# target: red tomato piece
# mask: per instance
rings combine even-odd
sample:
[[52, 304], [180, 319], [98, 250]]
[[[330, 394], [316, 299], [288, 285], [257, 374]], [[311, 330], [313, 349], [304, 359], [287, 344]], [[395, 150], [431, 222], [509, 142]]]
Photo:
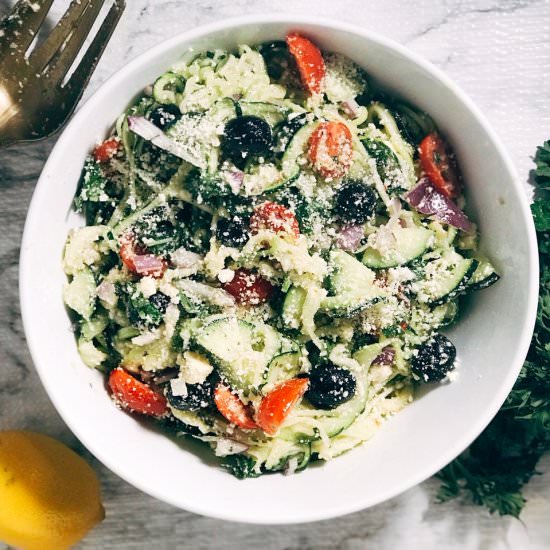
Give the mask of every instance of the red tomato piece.
[[289, 33], [286, 38], [287, 44], [290, 52], [296, 61], [302, 82], [305, 88], [312, 94], [321, 92], [324, 78], [326, 73], [324, 61], [320, 50], [311, 41], [297, 33]]
[[258, 275], [245, 269], [239, 269], [235, 271], [233, 279], [229, 282], [223, 285], [223, 289], [230, 293], [240, 304], [251, 305], [257, 305], [265, 302], [269, 300], [273, 293], [275, 288], [270, 282]]
[[352, 136], [348, 127], [342, 122], [329, 121], [327, 122], [321, 122], [313, 132], [309, 141], [308, 156], [315, 170], [323, 177], [327, 179], [340, 178], [346, 174], [351, 166], [353, 157]]
[[120, 244], [119, 255], [123, 263], [130, 271], [135, 272], [134, 258], [136, 254], [134, 247], [134, 243], [132, 238], [127, 236], [122, 236], [119, 241]]
[[426, 136], [419, 145], [420, 164], [423, 171], [431, 182], [441, 193], [450, 198], [455, 198], [460, 194], [461, 188], [460, 179], [457, 165], [453, 155], [448, 146], [442, 138], [435, 133], [431, 133]]
[[254, 421], [248, 409], [236, 395], [227, 387], [223, 385], [218, 385], [214, 392], [214, 401], [220, 413], [231, 423], [243, 429], [256, 429], [258, 426]]
[[145, 253], [138, 249], [132, 236], [127, 234], [120, 237], [120, 244], [119, 255], [123, 263], [129, 270], [142, 276], [152, 276], [158, 278], [162, 276], [168, 267], [167, 262], [162, 258], [153, 254]]
[[256, 418], [257, 423], [262, 430], [270, 435], [274, 435], [277, 431], [292, 409], [302, 397], [307, 389], [309, 381], [309, 378], [296, 378], [281, 383], [275, 387], [272, 391], [263, 398], [259, 406]]
[[299, 225], [294, 213], [282, 205], [274, 202], [266, 201], [256, 207], [254, 212], [250, 219], [250, 231], [254, 234], [263, 229], [271, 230], [276, 233], [285, 232], [297, 238], [300, 233]]
[[118, 138], [114, 137], [106, 140], [100, 144], [96, 146], [93, 152], [93, 155], [96, 161], [102, 163], [106, 162], [112, 158], [118, 151], [120, 146], [120, 142]]
[[119, 366], [111, 372], [109, 378], [109, 386], [116, 402], [124, 408], [130, 411], [146, 415], [157, 417], [162, 417], [168, 412], [167, 402], [164, 396], [154, 390], [146, 384], [138, 380]]

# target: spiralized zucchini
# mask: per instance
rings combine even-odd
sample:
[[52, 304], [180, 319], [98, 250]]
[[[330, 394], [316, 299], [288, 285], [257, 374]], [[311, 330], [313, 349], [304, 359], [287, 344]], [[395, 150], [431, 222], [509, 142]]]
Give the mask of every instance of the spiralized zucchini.
[[[471, 291], [470, 277], [479, 289], [499, 279], [494, 267], [477, 252], [477, 234], [466, 235], [451, 225], [414, 210], [404, 197], [417, 183], [420, 171], [417, 153], [419, 139], [436, 129], [429, 116], [383, 94], [353, 62], [337, 54], [324, 54], [326, 72], [320, 94], [306, 92], [284, 42], [253, 48], [245, 44], [234, 51], [190, 52], [163, 74], [116, 121], [110, 144], [117, 150], [107, 159], [89, 156], [74, 204], [90, 224], [69, 233], [62, 264], [68, 279], [63, 295], [75, 325], [79, 352], [86, 365], [109, 372], [119, 367], [168, 400], [162, 421], [179, 434], [187, 433], [209, 445], [239, 478], [274, 471], [298, 472], [314, 459], [328, 460], [368, 440], [385, 420], [410, 403], [418, 377], [411, 369], [419, 349], [439, 330], [457, 320], [460, 295]], [[262, 403], [285, 383], [301, 384], [326, 365], [347, 384], [342, 402], [316, 402], [312, 388], [288, 408], [291, 412], [275, 430], [255, 426]], [[222, 384], [237, 401], [229, 407], [247, 418], [236, 423], [207, 389]], [[322, 169], [335, 165], [343, 171], [324, 174]]]

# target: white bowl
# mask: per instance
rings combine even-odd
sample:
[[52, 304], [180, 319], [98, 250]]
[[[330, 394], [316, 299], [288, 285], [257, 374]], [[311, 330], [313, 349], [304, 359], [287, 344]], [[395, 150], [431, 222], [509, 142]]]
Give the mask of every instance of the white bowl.
[[[384, 38], [346, 24], [309, 17], [270, 15], [234, 19], [209, 25], [178, 36], [148, 51], [116, 74], [80, 109], [59, 139], [41, 175], [28, 213], [21, 254], [21, 304], [26, 336], [36, 367], [50, 398], [69, 427], [100, 461], [128, 482], [159, 499], [194, 512], [223, 519], [257, 523], [296, 523], [330, 518], [371, 506], [394, 496], [431, 476], [468, 446], [495, 415], [515, 381], [527, 351], [535, 318], [538, 278], [536, 239], [527, 201], [509, 159], [492, 130], [474, 105], [444, 74], [404, 48]], [[431, 114], [454, 147], [467, 183], [469, 208], [480, 227], [483, 246], [497, 265], [503, 279], [495, 286], [477, 294], [450, 335], [460, 353], [460, 379], [427, 392], [383, 426], [370, 442], [336, 459], [293, 476], [273, 475], [241, 481], [217, 467], [209, 455], [188, 441], [179, 444], [115, 408], [107, 394], [101, 374], [85, 367], [79, 358], [60, 292], [65, 279], [61, 265], [61, 255], [68, 228], [83, 222], [69, 213], [83, 163], [93, 144], [101, 139], [135, 94], [178, 59], [190, 45], [197, 50], [282, 39], [289, 30], [303, 31], [324, 49], [344, 53], [390, 89]]]

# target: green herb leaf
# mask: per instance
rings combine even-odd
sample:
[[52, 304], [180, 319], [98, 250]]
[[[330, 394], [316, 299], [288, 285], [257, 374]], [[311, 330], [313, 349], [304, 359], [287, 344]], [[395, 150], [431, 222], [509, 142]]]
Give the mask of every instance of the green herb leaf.
[[532, 206], [532, 210], [539, 241], [540, 277], [540, 293], [536, 324], [527, 359], [514, 387], [496, 417], [465, 453], [439, 472], [438, 476], [442, 481], [437, 500], [446, 501], [465, 493], [473, 503], [484, 506], [491, 512], [518, 517], [525, 503], [521, 490], [533, 475], [537, 474], [536, 465], [542, 455], [550, 449], [550, 198], [550, 140], [537, 149], [535, 160], [536, 164], [535, 177], [539, 196]]

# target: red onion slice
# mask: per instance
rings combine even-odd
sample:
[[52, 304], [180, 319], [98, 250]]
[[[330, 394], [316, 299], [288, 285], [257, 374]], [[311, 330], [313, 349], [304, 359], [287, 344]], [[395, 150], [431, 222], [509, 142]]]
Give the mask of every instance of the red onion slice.
[[165, 261], [161, 258], [152, 254], [138, 254], [132, 257], [133, 264], [134, 264], [136, 273], [143, 275], [149, 275], [162, 274], [166, 267]]
[[372, 365], [380, 365], [389, 366], [393, 365], [395, 358], [395, 349], [391, 346], [387, 346], [382, 349], [380, 354], [373, 360]]
[[473, 225], [466, 216], [455, 203], [438, 191], [429, 180], [428, 178], [422, 178], [418, 184], [410, 191], [406, 194], [405, 199], [418, 211], [427, 215], [433, 215], [437, 220], [451, 225], [466, 232], [471, 232], [473, 229]]
[[353, 251], [357, 249], [364, 235], [364, 229], [362, 225], [350, 225], [348, 226], [344, 226], [336, 237], [336, 243], [339, 248], [346, 250]]
[[343, 110], [346, 114], [352, 118], [356, 118], [358, 115], [360, 106], [355, 99], [356, 98], [351, 98], [341, 103]]
[[227, 173], [227, 180], [229, 185], [231, 189], [234, 194], [238, 194], [243, 184], [244, 178], [244, 172], [237, 170], [232, 170]]
[[199, 168], [204, 168], [205, 164], [203, 160], [194, 155], [184, 144], [175, 141], [162, 132], [162, 130], [144, 117], [140, 116], [128, 116], [128, 127], [135, 134], [152, 143], [156, 146], [174, 155]]

